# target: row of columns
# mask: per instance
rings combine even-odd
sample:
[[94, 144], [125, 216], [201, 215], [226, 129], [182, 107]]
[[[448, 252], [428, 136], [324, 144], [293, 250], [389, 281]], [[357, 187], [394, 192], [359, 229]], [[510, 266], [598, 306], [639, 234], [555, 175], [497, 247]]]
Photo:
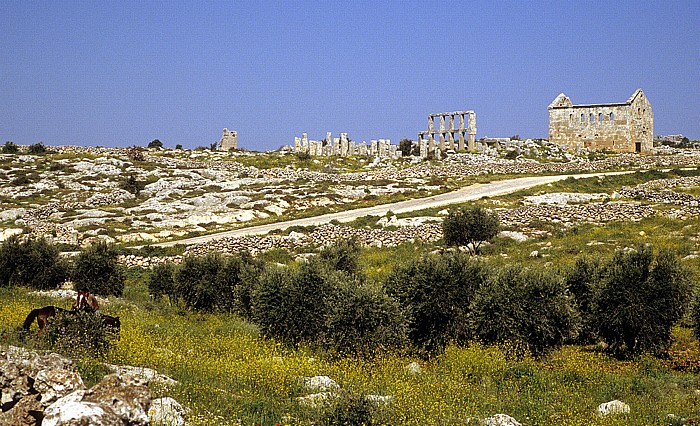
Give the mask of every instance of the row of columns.
[[[466, 136], [466, 148], [471, 151], [476, 149], [475, 139], [476, 131], [476, 115], [474, 111], [461, 111], [455, 112], [436, 114], [432, 114], [428, 116], [428, 130], [419, 132], [418, 139], [418, 143], [422, 144], [427, 137], [427, 148], [431, 152], [438, 148], [442, 151], [451, 149], [461, 150], [465, 150], [465, 134]], [[439, 130], [435, 130], [435, 118], [439, 118]], [[457, 128], [455, 128], [455, 118], [458, 118], [459, 123]], [[439, 138], [439, 143], [436, 143], [436, 134]], [[459, 136], [455, 140], [455, 134]]]

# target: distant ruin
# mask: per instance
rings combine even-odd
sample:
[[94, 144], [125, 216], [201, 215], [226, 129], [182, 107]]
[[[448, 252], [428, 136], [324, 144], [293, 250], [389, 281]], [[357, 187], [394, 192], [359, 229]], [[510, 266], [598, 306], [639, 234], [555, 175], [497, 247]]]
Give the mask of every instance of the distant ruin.
[[[476, 115], [474, 111], [459, 111], [433, 114], [428, 115], [428, 131], [419, 131], [418, 138], [418, 142], [420, 150], [420, 156], [425, 159], [431, 153], [435, 153], [436, 149], [443, 151], [449, 150], [462, 151], [466, 148], [471, 151], [476, 150], [475, 134], [476, 136]], [[439, 129], [435, 130], [435, 119], [439, 117]], [[465, 148], [465, 134], [467, 137], [467, 144]], [[457, 127], [455, 127], [455, 121], [459, 121]], [[438, 139], [436, 142], [436, 135]]]
[[226, 128], [224, 128], [222, 137], [219, 143], [218, 149], [222, 151], [228, 151], [231, 149], [238, 149], [237, 131], [230, 131]]
[[392, 145], [390, 139], [371, 140], [369, 146], [364, 141], [358, 144], [348, 138], [348, 133], [340, 133], [340, 137], [334, 139], [331, 132], [327, 132], [324, 140], [309, 140], [307, 133], [303, 133], [301, 137], [295, 137], [292, 152], [301, 153], [299, 152], [307, 153], [313, 156], [343, 156], [341, 157], [356, 155], [369, 156], [383, 158], [397, 158], [403, 156], [397, 145]]
[[653, 113], [650, 103], [641, 89], [637, 89], [625, 103], [574, 105], [564, 93], [559, 94], [549, 106], [549, 141], [575, 149], [586, 148], [596, 150], [607, 150], [615, 152], [631, 152], [646, 153], [650, 152], [653, 146]]

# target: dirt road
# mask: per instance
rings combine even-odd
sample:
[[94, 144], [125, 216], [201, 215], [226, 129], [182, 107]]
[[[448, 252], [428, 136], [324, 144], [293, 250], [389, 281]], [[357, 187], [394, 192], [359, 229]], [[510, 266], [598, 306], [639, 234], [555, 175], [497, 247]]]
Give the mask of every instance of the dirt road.
[[446, 206], [487, 197], [491, 197], [510, 193], [535, 186], [566, 179], [570, 177], [579, 178], [623, 174], [632, 172], [606, 172], [600, 173], [526, 177], [506, 180], [485, 184], [477, 184], [448, 193], [422, 198], [328, 214], [312, 217], [279, 222], [270, 224], [249, 227], [181, 240], [162, 243], [154, 245], [164, 247], [179, 244], [191, 245], [225, 237], [266, 234], [275, 229], [285, 229], [292, 226], [305, 226], [326, 224], [334, 220], [341, 222], [348, 222], [360, 217], [369, 215], [384, 216], [387, 212], [402, 213], [429, 208]]

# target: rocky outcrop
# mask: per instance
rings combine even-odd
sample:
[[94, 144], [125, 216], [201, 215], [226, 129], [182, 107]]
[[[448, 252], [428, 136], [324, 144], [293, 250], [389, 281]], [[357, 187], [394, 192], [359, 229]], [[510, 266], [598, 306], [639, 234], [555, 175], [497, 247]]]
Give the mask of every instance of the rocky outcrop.
[[112, 366], [117, 373], [108, 375], [90, 389], [86, 388], [80, 376], [76, 371], [71, 360], [54, 353], [44, 355], [11, 346], [0, 351], [0, 425], [25, 426], [67, 426], [84, 425], [107, 426], [136, 426], [167, 421], [174, 425], [184, 425], [185, 409], [172, 398], [162, 398], [152, 407], [151, 394], [147, 385], [149, 381], [171, 384], [176, 382], [151, 370], [144, 378], [143, 372], [135, 368]]

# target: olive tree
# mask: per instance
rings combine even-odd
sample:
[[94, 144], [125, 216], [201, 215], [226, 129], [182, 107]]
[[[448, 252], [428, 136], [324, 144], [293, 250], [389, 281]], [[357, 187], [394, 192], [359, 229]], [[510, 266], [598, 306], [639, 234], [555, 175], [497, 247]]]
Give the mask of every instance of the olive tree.
[[444, 220], [442, 227], [446, 246], [467, 246], [473, 254], [477, 254], [480, 246], [484, 241], [489, 241], [499, 233], [499, 220], [497, 214], [493, 213], [478, 205], [452, 210]]

